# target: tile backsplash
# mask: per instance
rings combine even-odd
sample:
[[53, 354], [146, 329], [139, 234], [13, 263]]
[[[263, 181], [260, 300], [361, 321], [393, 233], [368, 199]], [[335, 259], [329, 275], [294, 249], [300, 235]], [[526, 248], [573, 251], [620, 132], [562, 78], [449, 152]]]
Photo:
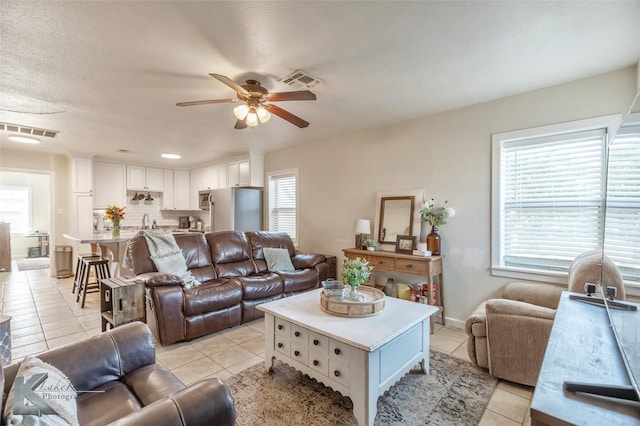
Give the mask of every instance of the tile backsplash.
[[[204, 211], [180, 210], [161, 210], [163, 193], [155, 192], [150, 193], [153, 200], [132, 200], [136, 191], [127, 191], [127, 202], [125, 212], [126, 219], [121, 223], [124, 229], [132, 227], [138, 228], [142, 226], [142, 220], [145, 213], [148, 214], [150, 227], [155, 218], [159, 227], [177, 228], [179, 224], [179, 216], [193, 216], [200, 219], [204, 225], [209, 225], [209, 217], [208, 212]], [[94, 213], [104, 214], [104, 210], [95, 210]]]

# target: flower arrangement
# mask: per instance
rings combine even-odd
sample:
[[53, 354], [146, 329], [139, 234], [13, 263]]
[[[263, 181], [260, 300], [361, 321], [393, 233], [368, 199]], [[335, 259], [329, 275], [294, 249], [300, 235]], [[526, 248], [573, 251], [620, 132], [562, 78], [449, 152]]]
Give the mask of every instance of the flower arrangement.
[[427, 201], [422, 200], [422, 207], [420, 211], [421, 221], [429, 223], [433, 227], [435, 227], [446, 224], [446, 217], [455, 217], [455, 208], [446, 207], [447, 203], [446, 199], [442, 206], [436, 206], [435, 200], [432, 198]]
[[380, 244], [376, 241], [371, 239], [368, 239], [364, 241], [364, 245], [368, 248], [375, 250], [377, 250], [380, 248]]
[[105, 210], [105, 214], [104, 218], [111, 220], [113, 225], [112, 234], [115, 238], [116, 237], [120, 236], [120, 221], [125, 219], [125, 213], [124, 211], [125, 207], [120, 208], [114, 205], [109, 205]]
[[356, 288], [364, 282], [369, 279], [373, 267], [369, 266], [369, 262], [361, 258], [350, 259], [345, 257], [342, 270], [342, 278], [345, 284], [351, 287], [351, 291], [354, 292]]
[[122, 220], [125, 220], [125, 213], [124, 211], [125, 207], [120, 208], [114, 205], [109, 205], [105, 210], [105, 214], [104, 218], [107, 219], [112, 220], [113, 223], [119, 223], [121, 219]]

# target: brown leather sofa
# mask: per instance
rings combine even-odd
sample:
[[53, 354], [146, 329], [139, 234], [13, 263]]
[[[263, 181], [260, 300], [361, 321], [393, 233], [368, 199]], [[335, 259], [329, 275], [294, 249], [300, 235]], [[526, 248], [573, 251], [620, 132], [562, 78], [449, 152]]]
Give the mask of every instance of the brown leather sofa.
[[[151, 258], [145, 238], [141, 236], [134, 237], [128, 244], [127, 257], [134, 274], [146, 283], [148, 304], [147, 319], [162, 346], [180, 341], [189, 340], [257, 319], [265, 315], [255, 307], [263, 303], [317, 288], [327, 276], [328, 268], [324, 254], [298, 254], [288, 234], [262, 231], [255, 232], [222, 231], [211, 233], [193, 233], [175, 234], [175, 239], [186, 261], [187, 268], [201, 284], [188, 289], [169, 277], [157, 275], [157, 270]], [[268, 271], [263, 251], [265, 247], [287, 249], [295, 271]]]
[[[142, 322], [133, 322], [89, 338], [36, 355], [43, 361], [54, 366], [67, 376], [77, 393], [76, 403], [79, 424], [83, 426], [102, 425], [229, 425], [234, 425], [236, 417], [234, 401], [228, 387], [219, 379], [205, 379], [187, 387], [165, 367], [155, 363], [155, 353], [153, 337], [148, 327]], [[4, 413], [7, 396], [15, 379], [20, 363], [13, 363], [3, 369], [3, 390], [2, 409]]]

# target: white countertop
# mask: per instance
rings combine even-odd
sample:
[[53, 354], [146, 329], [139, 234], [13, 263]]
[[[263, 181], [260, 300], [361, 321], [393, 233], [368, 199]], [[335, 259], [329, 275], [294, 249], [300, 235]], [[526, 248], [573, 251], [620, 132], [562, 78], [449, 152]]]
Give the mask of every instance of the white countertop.
[[323, 312], [320, 307], [320, 294], [322, 288], [297, 295], [258, 305], [257, 309], [299, 325], [348, 344], [369, 351], [373, 351], [407, 330], [439, 311], [436, 307], [390, 297], [385, 297], [385, 307], [380, 314], [374, 316], [362, 318], [347, 318], [333, 315]]
[[78, 235], [62, 234], [65, 238], [85, 244], [115, 243], [125, 242], [134, 237], [139, 231], [137, 230], [133, 230], [129, 231], [121, 231], [120, 236], [114, 237], [111, 232], [95, 233], [90, 234]]

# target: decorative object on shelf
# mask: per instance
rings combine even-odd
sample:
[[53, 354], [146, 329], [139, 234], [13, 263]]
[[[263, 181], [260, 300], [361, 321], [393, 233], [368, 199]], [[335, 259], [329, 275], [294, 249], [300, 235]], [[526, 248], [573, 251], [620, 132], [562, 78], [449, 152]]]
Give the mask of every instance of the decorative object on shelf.
[[427, 249], [432, 252], [433, 255], [441, 255], [441, 239], [438, 233], [438, 227], [447, 223], [446, 218], [455, 216], [455, 209], [446, 206], [448, 202], [446, 199], [442, 206], [437, 206], [435, 201], [432, 197], [429, 201], [422, 201], [422, 207], [420, 211], [421, 221], [424, 222], [429, 223], [432, 227], [430, 234], [426, 236]]
[[355, 248], [359, 249], [363, 249], [364, 244], [367, 237], [370, 233], [371, 227], [369, 219], [357, 219], [355, 226], [355, 234], [356, 232], [355, 241]]
[[396, 243], [395, 250], [396, 253], [407, 254], [412, 255], [415, 246], [416, 238], [415, 236], [403, 235], [398, 235], [396, 239]]
[[363, 283], [369, 279], [373, 267], [369, 266], [369, 262], [361, 258], [357, 257], [354, 259], [345, 258], [343, 263], [342, 274], [343, 282], [350, 287], [350, 292], [346, 297], [347, 299], [356, 301], [363, 300], [364, 297], [358, 293], [357, 288]]
[[440, 255], [441, 245], [441, 239], [438, 233], [438, 229], [436, 226], [432, 226], [431, 232], [427, 236], [426, 238], [428, 250], [434, 255]]
[[105, 210], [105, 214], [104, 218], [112, 221], [113, 228], [112, 229], [112, 236], [116, 237], [120, 236], [121, 226], [120, 224], [121, 220], [125, 220], [125, 207], [120, 208], [114, 205], [109, 205]]
[[384, 292], [386, 296], [394, 297], [398, 297], [397, 287], [396, 286], [393, 278], [388, 278], [386, 283], [385, 286]]
[[380, 248], [380, 244], [376, 241], [374, 240], [368, 239], [364, 241], [364, 245], [366, 248], [366, 250], [373, 251], [375, 251], [379, 249]]

